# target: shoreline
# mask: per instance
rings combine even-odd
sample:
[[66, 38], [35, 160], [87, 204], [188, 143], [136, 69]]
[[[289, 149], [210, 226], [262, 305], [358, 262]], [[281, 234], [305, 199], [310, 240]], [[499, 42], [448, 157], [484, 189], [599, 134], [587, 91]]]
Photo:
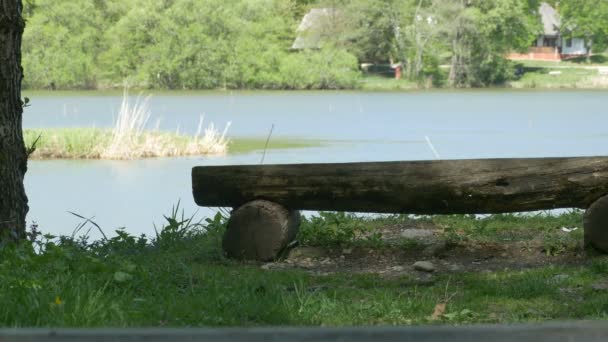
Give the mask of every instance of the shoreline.
[[[454, 93], [532, 93], [589, 92], [603, 92], [608, 91], [608, 86], [604, 87], [592, 88], [573, 87], [569, 88], [562, 87], [544, 88], [506, 87], [478, 88], [430, 88], [426, 89], [422, 88], [408, 89], [355, 89], [333, 90], [252, 90], [248, 89], [236, 90], [165, 90], [161, 91], [145, 90], [146, 93], [150, 93], [156, 97], [171, 96], [235, 96], [240, 95], [244, 96], [261, 95], [265, 95], [269, 96], [283, 94], [306, 94], [315, 95], [358, 94], [382, 93], [391, 94], [405, 94]], [[36, 97], [75, 96], [116, 97], [122, 96], [118, 90], [72, 90], [66, 91], [36, 90], [35, 92], [31, 91], [23, 91], [21, 96], [30, 98], [30, 101], [35, 101]]]
[[[397, 93], [453, 92], [523, 92], [527, 91], [532, 92], [539, 92], [546, 91], [550, 92], [565, 91], [599, 91], [608, 90], [608, 77], [605, 76], [606, 84], [591, 87], [574, 85], [568, 86], [558, 84], [551, 86], [538, 86], [534, 87], [519, 85], [516, 81], [509, 85], [475, 88], [427, 87], [371, 87], [347, 89], [252, 89], [247, 88], [235, 89], [201, 89], [183, 90], [161, 89], [139, 89], [135, 88], [131, 89], [132, 94], [137, 94], [141, 92], [151, 93], [155, 96], [161, 96], [168, 95], [172, 96], [181, 95], [185, 96], [194, 95], [215, 95], [219, 94], [230, 95], [233, 93], [246, 94], [266, 94], [289, 93], [308, 93], [313, 94], [326, 93], [330, 94], [334, 93], [372, 93], [376, 92]], [[30, 97], [33, 96], [42, 96], [46, 97], [55, 96], [80, 95], [105, 96], [122, 96], [122, 90], [118, 88], [111, 89], [77, 89], [61, 90], [39, 89], [28, 89], [22, 90], [22, 96]]]
[[[503, 83], [485, 87], [477, 87], [459, 88], [447, 86], [428, 86], [429, 82], [420, 81], [420, 82], [404, 79], [397, 80], [393, 78], [374, 74], [360, 74], [354, 87], [318, 89], [297, 89], [268, 87], [252, 88], [220, 88], [182, 89], [144, 88], [132, 87], [131, 90], [135, 92], [154, 92], [160, 95], [165, 94], [174, 94], [229, 93], [234, 92], [249, 93], [304, 92], [308, 93], [329, 92], [376, 92], [380, 91], [393, 92], [451, 91], [516, 90], [608, 90], [608, 63], [582, 64], [575, 64], [571, 62], [549, 62], [529, 60], [513, 61], [520, 73], [515, 79]], [[95, 89], [78, 88], [68, 89], [23, 89], [22, 93], [31, 95], [52, 93], [63, 94], [77, 94], [81, 93], [111, 95], [123, 93], [123, 87], [102, 87]], [[447, 82], [444, 78], [441, 82]]]

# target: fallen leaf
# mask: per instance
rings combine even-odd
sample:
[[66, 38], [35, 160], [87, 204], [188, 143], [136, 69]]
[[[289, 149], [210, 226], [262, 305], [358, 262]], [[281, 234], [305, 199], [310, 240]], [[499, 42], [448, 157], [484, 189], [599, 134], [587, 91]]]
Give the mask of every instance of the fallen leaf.
[[435, 305], [434, 311], [431, 317], [432, 320], [437, 320], [441, 319], [444, 314], [446, 310], [446, 303], [439, 303]]

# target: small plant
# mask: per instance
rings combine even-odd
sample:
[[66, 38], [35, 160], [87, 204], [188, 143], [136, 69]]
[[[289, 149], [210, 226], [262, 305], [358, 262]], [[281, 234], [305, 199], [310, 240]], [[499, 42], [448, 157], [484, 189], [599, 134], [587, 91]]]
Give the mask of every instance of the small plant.
[[372, 227], [366, 223], [367, 219], [357, 218], [355, 215], [342, 212], [321, 212], [318, 216], [314, 216], [309, 219], [303, 218], [298, 239], [303, 245], [326, 246], [343, 246], [355, 244], [371, 245], [377, 247], [382, 244], [381, 233], [373, 231]]
[[454, 226], [448, 225], [443, 227], [443, 234], [446, 244], [453, 246], [461, 244], [469, 240], [468, 233], [464, 230]]
[[221, 234], [225, 231], [230, 214], [224, 209], [220, 209], [214, 216], [213, 218], [206, 218], [205, 221], [206, 222], [205, 231], [209, 234], [216, 234], [220, 233]]
[[178, 201], [177, 205], [173, 207], [170, 216], [164, 216], [166, 223], [160, 230], [154, 224], [154, 228], [156, 233], [156, 238], [152, 241], [153, 245], [160, 247], [165, 247], [172, 246], [190, 237], [195, 233], [204, 230], [201, 219], [201, 221], [195, 221], [196, 213], [187, 218], [183, 210], [180, 212], [179, 208], [181, 203]]
[[456, 311], [452, 312], [443, 314], [442, 316], [445, 320], [450, 321], [462, 323], [467, 323], [473, 321], [477, 317], [476, 313], [468, 309], [462, 309], [464, 310]]
[[555, 229], [544, 232], [543, 238], [543, 245], [542, 249], [544, 253], [548, 256], [556, 256], [564, 253], [570, 251], [576, 251], [581, 249], [580, 240], [581, 242], [582, 238], [580, 230], [570, 233], [565, 233], [559, 230]]

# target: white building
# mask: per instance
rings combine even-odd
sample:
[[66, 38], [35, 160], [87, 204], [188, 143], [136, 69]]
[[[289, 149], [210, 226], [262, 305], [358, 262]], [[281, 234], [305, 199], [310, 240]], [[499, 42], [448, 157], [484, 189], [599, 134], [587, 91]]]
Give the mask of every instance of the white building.
[[561, 28], [561, 18], [557, 10], [544, 1], [540, 6], [539, 11], [543, 26], [543, 32], [538, 37], [530, 49], [527, 54], [523, 54], [513, 53], [508, 57], [512, 59], [558, 60], [566, 59], [586, 55], [587, 49], [584, 39], [570, 37]]

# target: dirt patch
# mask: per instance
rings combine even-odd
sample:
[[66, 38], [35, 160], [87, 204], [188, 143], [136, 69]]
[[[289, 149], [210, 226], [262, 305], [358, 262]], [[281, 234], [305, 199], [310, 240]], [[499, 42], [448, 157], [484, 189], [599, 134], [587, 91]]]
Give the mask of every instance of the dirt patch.
[[[488, 272], [506, 270], [519, 270], [540, 267], [550, 264], [582, 264], [591, 259], [582, 247], [582, 241], [574, 243], [574, 247], [551, 251], [541, 233], [536, 233], [521, 229], [521, 237], [512, 231], [495, 237], [498, 241], [484, 241], [468, 240], [455, 242], [438, 227], [428, 223], [416, 225], [391, 225], [380, 228], [382, 246], [371, 247], [361, 246], [327, 248], [310, 246], [299, 246], [292, 249], [283, 260], [262, 265], [263, 269], [271, 270], [292, 269], [301, 269], [317, 275], [325, 275], [340, 272], [378, 274], [387, 277], [394, 277], [409, 275], [419, 279], [429, 279], [432, 274], [466, 272]], [[427, 261], [433, 264], [433, 271], [420, 271], [415, 269], [414, 264], [421, 261]]]

